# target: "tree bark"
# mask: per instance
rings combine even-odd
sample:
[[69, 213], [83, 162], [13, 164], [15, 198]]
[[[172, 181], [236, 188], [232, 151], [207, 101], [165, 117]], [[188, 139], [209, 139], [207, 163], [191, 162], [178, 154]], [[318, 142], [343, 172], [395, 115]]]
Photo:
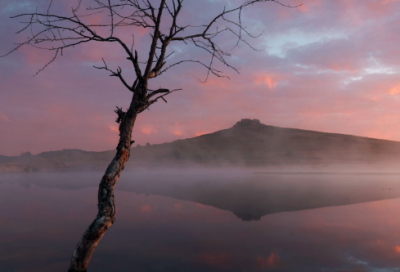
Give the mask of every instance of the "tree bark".
[[108, 228], [115, 222], [115, 217], [114, 188], [123, 169], [130, 156], [131, 139], [132, 131], [137, 115], [137, 100], [134, 94], [130, 107], [127, 112], [117, 111], [118, 117], [120, 124], [119, 128], [120, 136], [116, 154], [104, 174], [99, 185], [98, 196], [98, 212], [96, 217], [85, 232], [77, 245], [70, 262], [70, 266], [68, 272], [86, 272], [93, 252]]

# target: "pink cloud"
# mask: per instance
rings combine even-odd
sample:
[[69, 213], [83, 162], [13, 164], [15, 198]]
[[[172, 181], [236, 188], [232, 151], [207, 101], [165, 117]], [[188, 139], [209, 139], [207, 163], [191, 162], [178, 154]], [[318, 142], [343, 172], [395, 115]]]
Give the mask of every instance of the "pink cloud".
[[140, 211], [143, 212], [151, 212], [152, 210], [151, 206], [149, 205], [144, 205], [140, 207]]
[[0, 114], [0, 120], [2, 121], [9, 122], [10, 120], [9, 119], [5, 114], [1, 113]]
[[400, 91], [400, 86], [397, 86], [393, 88], [389, 91], [389, 94], [394, 95], [399, 93]]
[[386, 5], [387, 4], [398, 1], [396, 0], [382, 0], [382, 4]]
[[261, 256], [256, 257], [257, 267], [262, 268], [266, 268], [278, 265], [281, 261], [278, 254], [272, 252], [269, 256], [265, 258]]
[[376, 241], [376, 243], [379, 247], [383, 247], [386, 243], [386, 241], [380, 239]]
[[256, 85], [265, 84], [270, 88], [268, 89], [274, 89], [279, 82], [282, 77], [282, 76], [271, 74], [261, 74], [256, 76], [254, 82]]
[[140, 132], [147, 135], [156, 134], [157, 134], [157, 130], [151, 127], [142, 127], [140, 130]]
[[119, 128], [116, 126], [111, 126], [109, 127], [112, 132], [119, 132]]
[[194, 135], [194, 136], [198, 137], [196, 136], [199, 136], [211, 133], [212, 132], [195, 132]]

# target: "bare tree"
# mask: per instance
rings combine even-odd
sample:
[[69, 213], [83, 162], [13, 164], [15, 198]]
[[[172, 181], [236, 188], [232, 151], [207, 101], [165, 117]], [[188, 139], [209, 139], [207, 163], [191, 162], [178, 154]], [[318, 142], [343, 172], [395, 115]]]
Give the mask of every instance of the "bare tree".
[[[129, 107], [126, 112], [117, 107], [116, 111], [117, 117], [116, 121], [119, 125], [119, 140], [115, 156], [109, 165], [99, 184], [98, 197], [98, 213], [78, 243], [71, 259], [69, 272], [86, 271], [91, 257], [95, 248], [108, 228], [114, 223], [115, 217], [114, 189], [120, 174], [129, 158], [130, 154], [132, 130], [138, 115], [160, 99], [166, 102], [166, 96], [178, 90], [171, 90], [163, 88], [152, 90], [148, 88], [149, 80], [158, 77], [173, 67], [186, 62], [196, 63], [204, 67], [207, 72], [206, 81], [210, 74], [219, 77], [226, 77], [221, 71], [215, 68], [215, 61], [237, 72], [239, 71], [227, 61], [228, 51], [222, 49], [217, 39], [222, 33], [231, 35], [236, 39], [235, 46], [243, 43], [256, 50], [246, 41], [245, 37], [257, 38], [242, 25], [242, 10], [254, 4], [273, 2], [286, 7], [293, 7], [282, 3], [277, 0], [259, 0], [247, 1], [232, 9], [224, 9], [206, 23], [180, 24], [179, 15], [182, 14], [184, 0], [92, 0], [94, 6], [86, 7], [87, 14], [81, 14], [82, 7], [82, 0], [78, 0], [77, 6], [73, 7], [69, 16], [64, 16], [50, 13], [53, 0], [45, 13], [34, 12], [16, 15], [10, 18], [22, 18], [23, 27], [17, 34], [30, 30], [30, 35], [24, 42], [16, 44], [15, 48], [4, 56], [9, 54], [23, 46], [32, 46], [36, 48], [54, 52], [53, 57], [37, 74], [43, 70], [67, 49], [89, 42], [114, 43], [119, 44], [133, 68], [134, 74], [124, 77], [120, 67], [113, 69], [109, 68], [103, 58], [103, 66], [94, 68], [107, 70], [111, 76], [117, 77], [132, 95]], [[148, 56], [144, 62], [139, 61], [138, 51], [134, 50], [134, 43], [129, 45], [116, 35], [117, 29], [131, 27], [133, 32], [139, 27], [150, 29], [151, 40], [150, 40]], [[168, 53], [169, 46], [173, 43], [182, 43], [194, 46], [206, 52], [210, 57], [208, 63], [198, 59], [183, 59], [167, 65], [168, 58], [173, 52]], [[105, 15], [101, 23], [87, 23], [87, 18], [101, 14]], [[100, 34], [105, 28], [109, 31], [105, 36]]]

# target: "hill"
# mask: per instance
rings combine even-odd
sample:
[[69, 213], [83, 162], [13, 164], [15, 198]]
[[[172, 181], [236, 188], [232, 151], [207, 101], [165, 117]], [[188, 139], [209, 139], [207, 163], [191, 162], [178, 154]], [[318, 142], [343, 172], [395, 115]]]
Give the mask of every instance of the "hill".
[[[394, 165], [400, 162], [400, 142], [391, 141], [348, 135], [278, 127], [261, 124], [258, 120], [243, 119], [230, 128], [197, 137], [161, 144], [139, 147], [132, 147], [131, 157], [126, 168], [152, 166], [169, 167], [173, 166], [242, 167], [311, 166], [343, 166], [351, 167], [355, 165]], [[77, 150], [63, 150], [61, 151], [46, 152], [35, 155], [25, 153], [17, 157], [0, 156], [0, 172], [14, 172], [31, 171], [99, 169], [103, 171], [114, 155], [114, 151], [92, 152]]]

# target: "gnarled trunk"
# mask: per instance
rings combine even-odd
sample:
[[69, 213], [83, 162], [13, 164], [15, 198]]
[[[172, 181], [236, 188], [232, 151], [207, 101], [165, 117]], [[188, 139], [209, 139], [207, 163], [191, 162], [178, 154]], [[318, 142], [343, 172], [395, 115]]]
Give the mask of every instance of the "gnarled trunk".
[[86, 271], [93, 252], [108, 228], [115, 222], [114, 188], [118, 180], [119, 176], [130, 156], [131, 139], [132, 131], [137, 115], [137, 106], [135, 102], [138, 100], [133, 97], [132, 102], [127, 112], [125, 113], [120, 109], [116, 110], [120, 124], [119, 128], [120, 132], [120, 137], [116, 154], [112, 161], [109, 165], [99, 185], [98, 196], [98, 212], [96, 217], [85, 232], [79, 242], [72, 256], [68, 272], [84, 272]]

